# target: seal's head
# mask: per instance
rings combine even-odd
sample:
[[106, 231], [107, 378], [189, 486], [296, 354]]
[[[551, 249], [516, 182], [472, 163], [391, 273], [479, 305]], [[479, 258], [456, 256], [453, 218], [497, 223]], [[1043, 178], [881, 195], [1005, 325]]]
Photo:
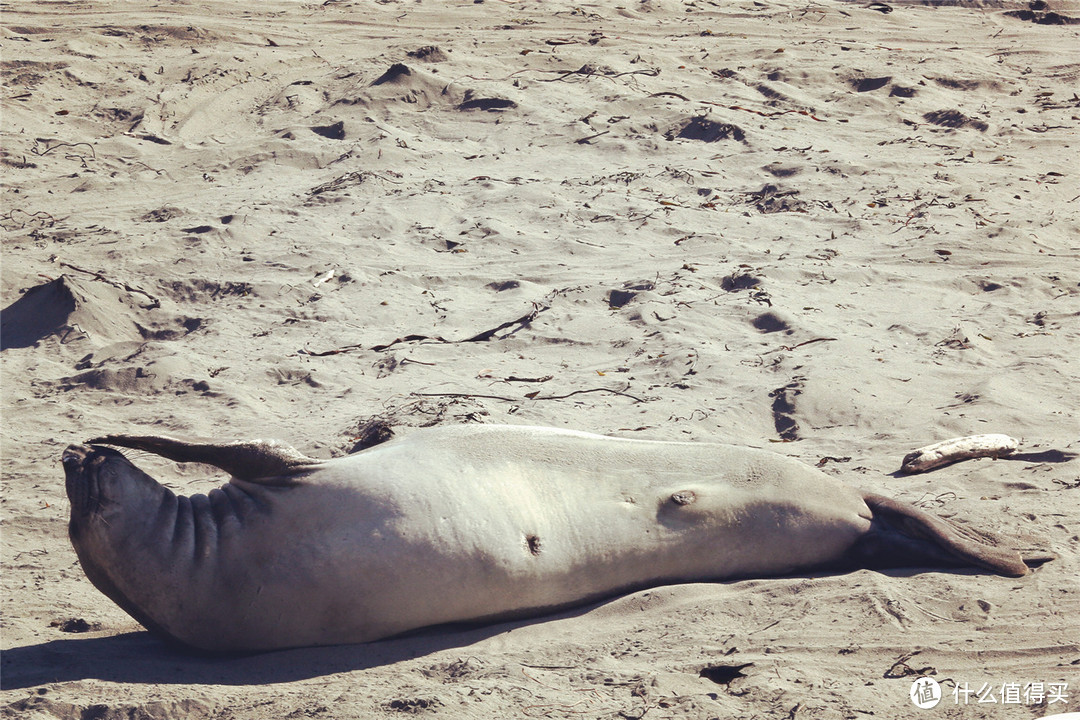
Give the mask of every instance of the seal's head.
[[70, 445], [64, 452], [62, 458], [65, 474], [66, 491], [71, 503], [69, 534], [78, 552], [80, 543], [94, 543], [98, 534], [112, 535], [117, 523], [131, 514], [131, 508], [143, 507], [147, 503], [152, 503], [155, 508], [160, 505], [165, 489], [151, 477], [137, 468], [119, 451], [99, 446]]
[[154, 629], [156, 625], [135, 603], [122, 588], [133, 571], [137, 573], [148, 551], [147, 540], [153, 537], [152, 526], [160, 508], [171, 500], [175, 506], [175, 495], [136, 467], [120, 452], [100, 446], [70, 445], [62, 455], [66, 489], [71, 505], [69, 525], [69, 537], [86, 575], [95, 586], [145, 626]]

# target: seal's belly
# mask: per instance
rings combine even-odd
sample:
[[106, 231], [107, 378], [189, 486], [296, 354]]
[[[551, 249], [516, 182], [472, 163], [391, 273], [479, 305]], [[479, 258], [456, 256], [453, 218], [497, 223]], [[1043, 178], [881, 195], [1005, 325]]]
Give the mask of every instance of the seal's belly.
[[[294, 603], [296, 583], [310, 583], [313, 625], [303, 632], [333, 636], [308, 638], [299, 643], [363, 641], [433, 624], [506, 616], [565, 606], [629, 589], [662, 583], [784, 573], [838, 557], [868, 526], [868, 514], [859, 494], [816, 470], [778, 456], [715, 445], [629, 441], [567, 432], [523, 433], [515, 428], [468, 429], [470, 433], [432, 432], [326, 463], [294, 487], [275, 491], [271, 531], [288, 544], [274, 551], [274, 541], [249, 527], [243, 538], [252, 556], [247, 571], [266, 565], [257, 602], [272, 614], [275, 596]], [[284, 562], [305, 558], [293, 572], [283, 572]]]

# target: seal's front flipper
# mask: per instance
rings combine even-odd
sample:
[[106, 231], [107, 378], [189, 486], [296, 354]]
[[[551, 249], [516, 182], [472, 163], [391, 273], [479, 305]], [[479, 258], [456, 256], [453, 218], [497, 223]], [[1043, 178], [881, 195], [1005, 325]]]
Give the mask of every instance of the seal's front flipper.
[[213, 465], [239, 479], [268, 485], [287, 485], [293, 482], [290, 477], [313, 467], [321, 462], [303, 455], [289, 445], [267, 440], [239, 441], [224, 443], [185, 441], [163, 436], [109, 435], [89, 440], [88, 444], [100, 444], [124, 447], [150, 452], [177, 462], [194, 462]]
[[853, 559], [864, 566], [909, 567], [919, 565], [976, 566], [1010, 577], [1021, 577], [1030, 571], [1018, 551], [994, 544], [993, 540], [948, 522], [912, 505], [874, 494], [865, 494], [863, 498], [873, 514], [871, 530], [852, 549]]

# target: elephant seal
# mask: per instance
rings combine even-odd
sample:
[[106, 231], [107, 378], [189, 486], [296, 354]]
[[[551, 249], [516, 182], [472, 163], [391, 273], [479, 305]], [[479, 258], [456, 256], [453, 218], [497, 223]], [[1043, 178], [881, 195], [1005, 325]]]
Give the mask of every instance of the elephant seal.
[[[909, 505], [858, 491], [799, 461], [765, 451], [716, 444], [630, 440], [550, 428], [514, 426], [457, 426], [421, 430], [345, 457], [321, 462], [274, 442], [198, 443], [153, 436], [109, 436], [70, 447], [62, 454], [71, 505], [69, 535], [89, 580], [147, 628], [187, 646], [216, 653], [373, 641], [428, 626], [465, 621], [485, 622], [540, 614], [640, 588], [682, 582], [768, 576], [812, 570], [892, 566], [973, 566], [1014, 577], [1028, 572], [1020, 556]], [[203, 462], [230, 472], [232, 480], [206, 495], [178, 496], [133, 465], [123, 454], [100, 444], [140, 449], [180, 462]]]

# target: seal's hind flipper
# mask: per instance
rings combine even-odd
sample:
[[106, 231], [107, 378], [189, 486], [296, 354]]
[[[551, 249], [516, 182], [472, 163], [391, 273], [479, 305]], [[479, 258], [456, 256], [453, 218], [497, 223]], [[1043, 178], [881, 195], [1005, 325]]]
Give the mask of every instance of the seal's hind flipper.
[[[858, 552], [875, 555], [875, 559], [891, 566], [911, 565], [918, 560], [936, 561], [941, 564], [960, 566], [978, 566], [1008, 577], [1020, 577], [1030, 572], [1019, 552], [994, 544], [992, 540], [949, 522], [912, 505], [874, 494], [866, 494], [862, 497], [873, 514], [871, 532]], [[903, 556], [909, 553], [906, 563]]]
[[263, 484], [278, 485], [292, 484], [291, 476], [317, 465], [320, 461], [303, 455], [290, 446], [276, 441], [261, 440], [228, 442], [224, 443], [187, 441], [161, 436], [108, 435], [90, 440], [88, 444], [100, 444], [124, 447], [150, 452], [177, 462], [196, 462], [215, 466], [239, 479]]

